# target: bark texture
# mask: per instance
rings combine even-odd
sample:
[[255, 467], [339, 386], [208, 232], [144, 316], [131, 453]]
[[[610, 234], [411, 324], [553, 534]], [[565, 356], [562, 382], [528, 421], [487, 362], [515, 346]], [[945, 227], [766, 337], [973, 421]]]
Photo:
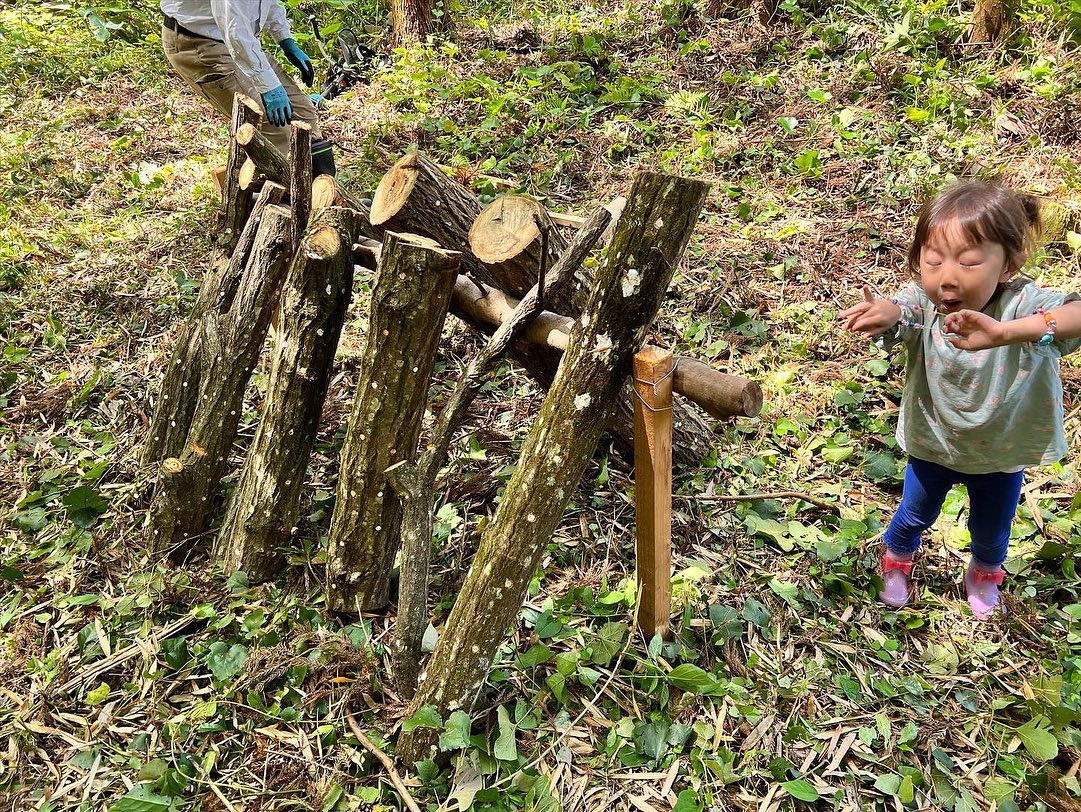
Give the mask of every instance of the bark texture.
[[395, 44], [405, 46], [415, 44], [424, 40], [432, 30], [432, 0], [391, 0], [390, 5], [393, 35]]
[[186, 439], [178, 456], [163, 461], [156, 488], [151, 518], [151, 541], [155, 551], [174, 553], [186, 549], [189, 543], [207, 531], [220, 483], [235, 436], [246, 386], [263, 344], [289, 258], [291, 217], [288, 209], [278, 206], [266, 207], [249, 258], [236, 287], [222, 288], [214, 307], [210, 307], [202, 320], [199, 395]]
[[[398, 162], [381, 180], [372, 205], [371, 221], [377, 232], [381, 226], [423, 234], [450, 248], [461, 248], [463, 273], [476, 280], [503, 290], [521, 288], [521, 281], [504, 279], [501, 275], [506, 263], [485, 265], [468, 246], [469, 229], [483, 209], [477, 197], [449, 177], [436, 165], [419, 153], [410, 153]], [[701, 417], [679, 403], [674, 409], [674, 452], [677, 463], [694, 466], [709, 453], [712, 444], [710, 427]], [[551, 387], [560, 359], [559, 353], [518, 340], [513, 348], [513, 356], [545, 388]], [[580, 315], [592, 288], [591, 274], [580, 268], [571, 283], [544, 303], [547, 309], [574, 318]], [[619, 446], [628, 457], [633, 456], [633, 411], [630, 404], [632, 395], [628, 382], [618, 408], [613, 414], [610, 428]], [[527, 265], [530, 258], [526, 255], [515, 265], [517, 272], [536, 279], [537, 267]]]
[[401, 572], [393, 658], [396, 687], [405, 698], [413, 698], [420, 669], [422, 639], [428, 618], [427, 599], [437, 476], [447, 454], [452, 436], [464, 420], [469, 407], [507, 349], [529, 326], [541, 309], [546, 295], [560, 290], [602, 234], [612, 215], [601, 207], [578, 233], [574, 241], [549, 273], [546, 260], [541, 262], [541, 278], [500, 324], [485, 346], [472, 359], [436, 421], [429, 444], [415, 465], [403, 465], [387, 472], [403, 502]]
[[969, 41], [975, 43], [997, 43], [1005, 34], [1012, 16], [1013, 8], [1011, 0], [975, 0], [971, 26], [968, 37]]
[[220, 306], [221, 299], [232, 297], [243, 273], [265, 209], [281, 200], [285, 190], [279, 184], [266, 184], [259, 196], [229, 261], [217, 270], [206, 274], [193, 310], [178, 337], [166, 369], [148, 434], [141, 455], [143, 465], [157, 465], [166, 457], [176, 457], [183, 451], [199, 397], [200, 387], [205, 378], [204, 367], [205, 344], [202, 330], [204, 320], [210, 310]]
[[[597, 445], [609, 411], [629, 373], [632, 357], [642, 345], [689, 239], [709, 187], [701, 181], [641, 172], [637, 177], [589, 302], [573, 333], [560, 370], [523, 447], [518, 467], [510, 481], [493, 522], [488, 527], [410, 710], [431, 704], [443, 713], [472, 706], [480, 694], [497, 649], [517, 615], [529, 584], [554, 530]], [[428, 756], [435, 737], [431, 729], [417, 728], [400, 737], [395, 753], [410, 764]]]
[[[256, 166], [259, 172], [267, 178], [288, 188], [290, 187], [290, 173], [288, 159], [277, 150], [256, 127], [244, 125], [236, 133], [236, 142], [242, 146], [248, 157]], [[338, 182], [336, 187], [344, 205], [362, 214], [362, 235], [371, 239], [377, 236], [369, 221], [370, 213], [368, 204]]]
[[387, 233], [373, 287], [368, 333], [360, 377], [342, 452], [336, 503], [328, 543], [327, 580], [327, 605], [332, 611], [347, 612], [382, 608], [388, 603], [390, 573], [400, 540], [401, 504], [387, 483], [386, 469], [403, 460], [413, 462], [426, 400], [428, 384], [459, 263], [459, 255], [418, 236]]
[[[230, 143], [229, 155], [222, 187], [223, 193], [222, 206], [218, 216], [222, 232], [221, 241], [227, 253], [232, 253], [252, 212], [258, 187], [241, 183], [243, 165], [246, 159], [244, 152], [233, 138]], [[245, 124], [258, 128], [263, 118], [262, 108], [252, 100], [239, 93], [234, 96], [233, 109], [229, 133], [234, 134]]]
[[316, 216], [292, 262], [282, 292], [264, 411], [218, 537], [217, 556], [225, 572], [245, 571], [252, 580], [262, 581], [276, 574], [284, 564], [283, 548], [287, 545], [298, 514], [306, 470], [317, 431], [353, 281], [352, 246], [359, 229], [359, 215], [347, 208], [324, 208]]

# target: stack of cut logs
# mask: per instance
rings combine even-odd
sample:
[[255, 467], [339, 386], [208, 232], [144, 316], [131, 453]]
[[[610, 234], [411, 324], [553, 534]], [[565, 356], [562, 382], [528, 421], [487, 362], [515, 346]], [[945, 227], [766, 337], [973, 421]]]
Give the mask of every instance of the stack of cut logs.
[[[640, 347], [670, 280], [650, 281], [644, 275], [672, 245], [680, 251], [664, 261], [678, 262], [701, 204], [704, 184], [641, 172], [627, 200], [621, 198], [581, 220], [551, 214], [530, 198], [506, 195], [485, 208], [477, 197], [417, 152], [405, 156], [383, 177], [370, 206], [327, 176], [311, 177], [310, 131], [294, 123], [289, 156], [278, 153], [261, 133], [259, 107], [238, 96], [232, 122], [235, 135], [224, 175], [219, 226], [226, 257], [207, 275], [168, 363], [142, 459], [159, 470], [151, 515], [152, 544], [174, 558], [211, 531], [250, 376], [274, 321], [264, 410], [216, 538], [215, 555], [227, 572], [242, 570], [256, 581], [280, 572], [300, 508], [301, 495], [357, 265], [374, 269], [365, 351], [344, 445], [327, 553], [327, 604], [331, 610], [350, 612], [381, 608], [389, 602], [390, 571], [404, 537], [398, 642], [404, 691], [414, 691], [420, 637], [427, 619], [424, 603], [436, 480], [452, 438], [480, 387], [507, 351], [555, 396], [558, 382], [575, 374], [560, 358], [599, 358], [597, 364], [573, 362], [588, 379], [573, 381], [579, 390], [567, 404], [546, 403], [537, 424], [557, 425], [564, 407], [608, 430], [622, 447], [633, 450], [633, 416], [628, 379], [630, 355]], [[429, 382], [447, 312], [491, 338], [469, 367], [418, 453]], [[681, 357], [673, 375], [674, 390], [716, 417], [758, 414], [762, 394], [756, 383]], [[693, 464], [710, 451], [710, 429], [701, 415], [677, 402], [673, 421], [676, 460]], [[549, 475], [532, 486], [549, 493], [547, 502], [557, 521], [578, 482]], [[576, 448], [577, 437], [555, 437], [557, 469], [564, 458], [589, 458], [596, 446]], [[595, 281], [584, 260], [601, 244], [609, 251]], [[644, 290], [654, 299], [639, 310], [629, 308]], [[546, 526], [532, 512], [510, 520]], [[522, 455], [515, 477], [528, 476], [529, 461]]]

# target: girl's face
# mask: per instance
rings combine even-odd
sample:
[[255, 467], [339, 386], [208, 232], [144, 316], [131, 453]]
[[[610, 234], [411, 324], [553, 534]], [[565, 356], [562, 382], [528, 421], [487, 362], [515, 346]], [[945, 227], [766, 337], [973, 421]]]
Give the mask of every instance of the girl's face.
[[1000, 283], [1007, 282], [1015, 273], [1001, 244], [992, 242], [974, 243], [955, 223], [949, 222], [930, 233], [920, 252], [920, 281], [925, 292], [941, 313], [950, 313], [964, 309], [980, 311], [989, 303]]

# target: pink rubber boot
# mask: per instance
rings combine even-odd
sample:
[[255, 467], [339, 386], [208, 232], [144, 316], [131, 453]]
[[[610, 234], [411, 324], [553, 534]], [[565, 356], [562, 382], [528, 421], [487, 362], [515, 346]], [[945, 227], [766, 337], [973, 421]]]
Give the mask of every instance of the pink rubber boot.
[[967, 599], [974, 616], [978, 619], [983, 620], [989, 619], [1000, 604], [999, 588], [1004, 580], [1004, 570], [999, 566], [990, 569], [972, 559], [965, 573], [965, 583]]
[[913, 564], [913, 556], [897, 554], [887, 550], [881, 558], [882, 577], [884, 585], [879, 596], [883, 603], [895, 608], [900, 608], [908, 603], [910, 596], [909, 579], [911, 575]]

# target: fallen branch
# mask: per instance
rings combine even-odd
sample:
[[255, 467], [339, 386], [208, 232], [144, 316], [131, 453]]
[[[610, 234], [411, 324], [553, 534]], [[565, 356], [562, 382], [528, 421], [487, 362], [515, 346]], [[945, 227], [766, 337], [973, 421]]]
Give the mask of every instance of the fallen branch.
[[840, 513], [842, 506], [838, 503], [829, 501], [804, 493], [792, 491], [771, 492], [731, 495], [681, 495], [680, 498], [699, 501], [729, 502], [744, 501], [756, 501], [760, 500], [794, 498]]
[[366, 749], [381, 762], [393, 786], [410, 812], [421, 812], [420, 808], [413, 798], [390, 758], [368, 738], [362, 730], [352, 714], [347, 714], [346, 719], [347, 723], [353, 734]]

